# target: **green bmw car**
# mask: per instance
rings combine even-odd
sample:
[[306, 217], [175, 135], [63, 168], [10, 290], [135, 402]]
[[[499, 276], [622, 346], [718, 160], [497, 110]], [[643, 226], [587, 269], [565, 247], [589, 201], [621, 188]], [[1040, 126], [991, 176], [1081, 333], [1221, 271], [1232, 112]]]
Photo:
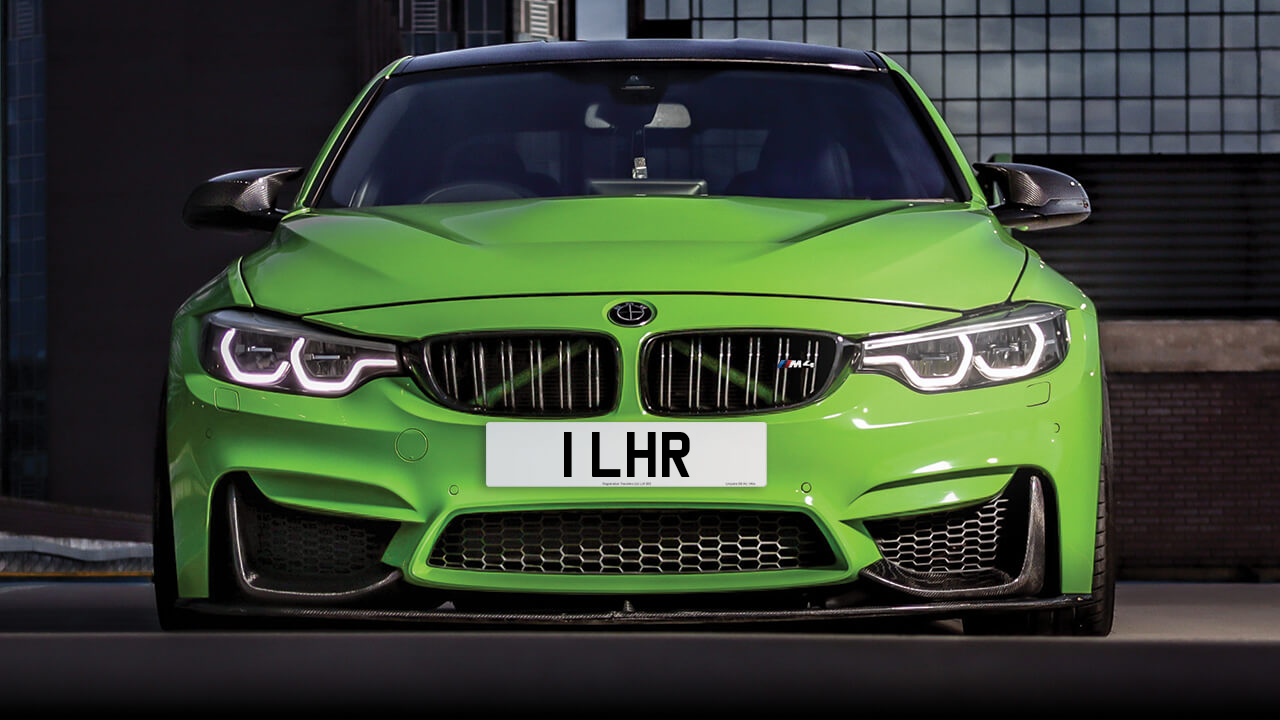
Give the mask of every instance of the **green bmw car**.
[[[210, 179], [191, 194], [183, 213], [189, 226], [269, 231], [264, 247], [235, 261], [185, 303], [174, 318], [157, 444], [155, 590], [166, 628], [256, 617], [448, 623], [712, 623], [823, 620], [912, 615], [962, 619], [968, 632], [1107, 634], [1113, 611], [1113, 555], [1108, 550], [1108, 424], [1095, 309], [1090, 300], [1009, 233], [1071, 225], [1089, 216], [1089, 199], [1074, 179], [1044, 168], [1007, 162], [969, 165], [936, 110], [901, 66], [877, 53], [760, 40], [524, 43], [405, 58], [381, 71], [350, 106], [310, 167], [242, 171]], [[282, 186], [300, 181], [292, 207], [278, 209]]]

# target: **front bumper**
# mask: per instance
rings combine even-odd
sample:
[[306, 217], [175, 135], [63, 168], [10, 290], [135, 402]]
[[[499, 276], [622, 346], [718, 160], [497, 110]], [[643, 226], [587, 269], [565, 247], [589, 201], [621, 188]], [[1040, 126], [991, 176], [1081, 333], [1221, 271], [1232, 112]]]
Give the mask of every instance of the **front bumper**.
[[953, 618], [985, 613], [1056, 610], [1083, 606], [1092, 600], [1088, 595], [1063, 595], [1058, 597], [909, 603], [836, 608], [813, 608], [782, 610], [757, 609], [747, 610], [694, 610], [650, 611], [624, 607], [618, 610], [587, 612], [475, 612], [444, 609], [360, 608], [242, 603], [219, 603], [197, 600], [181, 602], [181, 607], [206, 614], [238, 619], [259, 618], [270, 620], [380, 622], [421, 624], [624, 625], [699, 625], [814, 622], [903, 617], [924, 618]]
[[[343, 398], [302, 397], [230, 385], [207, 376], [198, 364], [199, 318], [180, 316], [175, 328], [166, 418], [180, 596], [209, 597], [214, 488], [234, 473], [245, 473], [271, 501], [297, 509], [400, 523], [381, 560], [414, 585], [442, 590], [610, 595], [770, 590], [846, 584], [882, 557], [863, 522], [877, 518], [929, 512], [981, 502], [998, 494], [1018, 471], [1033, 470], [1049, 484], [1050, 594], [1088, 594], [1091, 585], [1100, 451], [1101, 389], [1094, 316], [1074, 309], [1067, 314], [1073, 346], [1063, 365], [1028, 382], [925, 396], [880, 375], [850, 375], [815, 405], [742, 419], [768, 422], [768, 485], [754, 488], [489, 488], [484, 481], [484, 425], [490, 418], [445, 409], [429, 400], [409, 378], [378, 378]], [[429, 551], [448, 522], [462, 513], [575, 508], [720, 508], [792, 510], [811, 516], [833, 548], [837, 563], [825, 568], [706, 574], [640, 575], [568, 575], [467, 571], [428, 566]], [[634, 370], [641, 341], [650, 334], [689, 328], [756, 326], [807, 328], [855, 334], [911, 329], [954, 317], [941, 311], [825, 300], [679, 295], [639, 296], [659, 307], [656, 321], [642, 329], [616, 328], [604, 319], [607, 308], [626, 297], [576, 296], [441, 302], [329, 314], [308, 319], [353, 331], [410, 340], [429, 334], [491, 329], [581, 328], [609, 333], [619, 341], [623, 371], [619, 407], [596, 421], [656, 420], [642, 409]]]

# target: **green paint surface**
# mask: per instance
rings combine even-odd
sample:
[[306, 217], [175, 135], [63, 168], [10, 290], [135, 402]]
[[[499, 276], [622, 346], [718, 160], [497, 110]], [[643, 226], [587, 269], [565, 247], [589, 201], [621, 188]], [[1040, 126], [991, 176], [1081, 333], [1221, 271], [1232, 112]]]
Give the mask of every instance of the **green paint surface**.
[[[384, 560], [401, 568], [409, 582], [426, 586], [498, 591], [586, 593], [705, 592], [846, 583], [881, 556], [861, 523], [868, 518], [945, 509], [992, 497], [1019, 467], [1038, 470], [1054, 497], [1060, 574], [1055, 591], [1086, 594], [1091, 587], [1102, 417], [1096, 314], [1089, 299], [996, 224], [957, 146], [931, 105], [926, 105], [976, 196], [968, 203], [703, 197], [590, 197], [346, 210], [294, 209], [262, 249], [243, 258], [189, 299], [173, 322], [165, 424], [181, 595], [208, 595], [212, 490], [231, 473], [247, 473], [269, 498], [294, 508], [403, 523]], [[483, 330], [575, 329], [609, 334], [620, 346], [621, 387], [618, 406], [597, 421], [672, 421], [650, 415], [641, 406], [637, 370], [641, 344], [654, 333], [693, 329], [772, 327], [826, 331], [852, 338], [927, 326], [1011, 299], [1053, 303], [1066, 308], [1072, 346], [1064, 363], [1035, 381], [1052, 384], [1052, 393], [1029, 393], [1027, 382], [938, 394], [920, 394], [885, 376], [844, 373], [818, 403], [741, 419], [768, 422], [768, 485], [756, 488], [491, 488], [484, 485], [485, 418], [434, 404], [409, 377], [378, 378], [339, 398], [307, 397], [229, 385], [208, 375], [200, 364], [203, 314], [226, 307], [252, 307], [360, 336], [410, 341], [438, 334]], [[831, 568], [700, 575], [567, 576], [444, 570], [425, 565], [432, 544], [450, 518], [466, 512], [582, 507], [765, 508], [807, 512], [828, 537], [838, 560]], [[643, 300], [658, 310], [654, 322], [639, 329], [613, 326], [604, 313], [620, 300]], [[411, 427], [426, 437], [419, 460], [406, 463], [396, 441]], [[354, 112], [347, 112], [305, 181], [309, 187]], [[228, 390], [238, 394], [237, 412], [222, 410]]]

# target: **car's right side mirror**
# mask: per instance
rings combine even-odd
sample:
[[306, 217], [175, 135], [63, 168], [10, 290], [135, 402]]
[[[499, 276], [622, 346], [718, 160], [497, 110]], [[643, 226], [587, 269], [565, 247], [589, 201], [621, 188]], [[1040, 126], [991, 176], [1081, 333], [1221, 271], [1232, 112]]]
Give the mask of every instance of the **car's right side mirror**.
[[273, 230], [287, 211], [276, 208], [276, 201], [283, 185], [302, 174], [303, 167], [247, 170], [220, 175], [203, 182], [192, 191], [183, 209], [183, 218], [188, 227], [230, 230]]
[[1015, 163], [977, 163], [974, 165], [979, 183], [992, 201], [1000, 200], [990, 208], [998, 221], [1007, 227], [1033, 231], [1070, 226], [1081, 222], [1089, 217], [1091, 211], [1088, 196], [1078, 181], [1063, 173], [1039, 166]]

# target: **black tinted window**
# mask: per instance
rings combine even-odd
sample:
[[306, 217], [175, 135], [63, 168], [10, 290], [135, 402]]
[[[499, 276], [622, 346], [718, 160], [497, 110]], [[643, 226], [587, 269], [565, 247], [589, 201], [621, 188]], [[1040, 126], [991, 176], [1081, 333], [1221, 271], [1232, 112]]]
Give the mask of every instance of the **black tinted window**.
[[390, 79], [340, 159], [322, 196], [321, 206], [351, 207], [602, 194], [698, 194], [798, 198], [955, 198], [957, 193], [929, 138], [887, 73], [768, 68], [722, 63], [571, 63], [520, 70], [494, 70], [408, 75]]

